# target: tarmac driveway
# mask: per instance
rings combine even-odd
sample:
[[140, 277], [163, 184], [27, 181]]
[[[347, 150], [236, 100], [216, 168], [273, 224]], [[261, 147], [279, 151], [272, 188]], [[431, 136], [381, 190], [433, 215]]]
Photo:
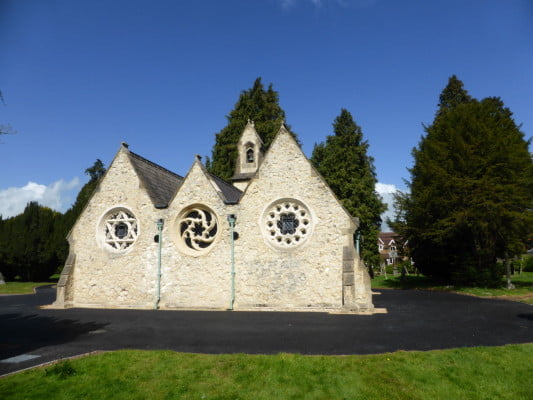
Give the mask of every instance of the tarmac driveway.
[[365, 354], [389, 352], [400, 350], [427, 350], [474, 346], [495, 346], [504, 344], [533, 342], [533, 306], [510, 301], [479, 298], [448, 293], [411, 290], [378, 290], [381, 294], [374, 296], [374, 306], [387, 309], [389, 313], [367, 316], [318, 313], [266, 312], [168, 311], [132, 310], [71, 309], [61, 310], [39, 309], [38, 306], [52, 303], [55, 298], [55, 288], [41, 288], [33, 295], [0, 296], [0, 375], [26, 368], [53, 360], [99, 350], [132, 349], [167, 349], [182, 352], [207, 353], [251, 353], [274, 354], [281, 352], [309, 354]]

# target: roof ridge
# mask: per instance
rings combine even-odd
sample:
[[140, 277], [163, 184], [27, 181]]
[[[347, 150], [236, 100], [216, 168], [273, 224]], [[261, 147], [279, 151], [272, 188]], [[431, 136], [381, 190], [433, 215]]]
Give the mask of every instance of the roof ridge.
[[128, 151], [130, 155], [135, 157], [163, 171], [171, 174], [174, 175], [179, 178], [183, 179], [184, 177], [170, 170], [143, 157], [138, 154], [131, 151]]

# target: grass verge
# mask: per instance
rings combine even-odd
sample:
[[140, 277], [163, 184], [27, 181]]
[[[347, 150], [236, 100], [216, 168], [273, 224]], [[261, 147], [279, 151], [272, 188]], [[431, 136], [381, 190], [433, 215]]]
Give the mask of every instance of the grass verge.
[[364, 356], [309, 356], [282, 354], [272, 356], [260, 355], [213, 355], [185, 354], [166, 351], [143, 351], [125, 350], [65, 361], [46, 367], [23, 372], [0, 379], [0, 394], [3, 400], [20, 399], [201, 399], [388, 399], [532, 399], [533, 384], [528, 378], [532, 372], [533, 344], [498, 346], [423, 352], [401, 352]]
[[29, 294], [33, 293], [33, 289], [36, 287], [53, 284], [56, 282], [6, 282], [6, 285], [0, 285], [0, 294]]
[[386, 278], [383, 276], [378, 276], [372, 279], [372, 288], [415, 289], [440, 290], [449, 291], [473, 295], [483, 297], [494, 297], [525, 302], [529, 304], [533, 304], [533, 272], [521, 272], [523, 273], [513, 275], [511, 281], [515, 285], [515, 289], [509, 290], [505, 288], [488, 288], [470, 287], [448, 286], [436, 285], [428, 278], [424, 276], [415, 276], [413, 275], [407, 276], [402, 280], [399, 276]]

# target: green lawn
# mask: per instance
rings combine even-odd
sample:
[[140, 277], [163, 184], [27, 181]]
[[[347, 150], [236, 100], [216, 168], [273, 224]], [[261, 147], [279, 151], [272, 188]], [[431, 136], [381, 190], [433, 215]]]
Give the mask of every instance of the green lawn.
[[487, 288], [469, 287], [443, 286], [435, 285], [429, 278], [422, 276], [409, 275], [402, 281], [399, 276], [394, 277], [389, 275], [389, 277], [379, 276], [372, 279], [372, 288], [416, 289], [440, 290], [457, 292], [462, 293], [485, 297], [496, 297], [507, 298], [533, 304], [533, 272], [523, 272], [519, 274], [512, 275], [511, 281], [515, 285], [515, 289], [509, 290], [505, 288]]
[[0, 285], [0, 294], [28, 294], [33, 293], [33, 288], [40, 286], [53, 284], [55, 282], [6, 282], [6, 285]]
[[470, 348], [423, 352], [402, 352], [365, 356], [309, 356], [282, 354], [273, 356], [259, 355], [209, 355], [185, 354], [168, 351], [140, 351], [126, 350], [101, 354], [62, 362], [54, 365], [23, 372], [0, 379], [0, 396], [3, 400], [18, 399], [252, 399], [410, 399], [509, 399], [516, 400], [533, 398], [532, 364], [533, 344], [496, 347]]

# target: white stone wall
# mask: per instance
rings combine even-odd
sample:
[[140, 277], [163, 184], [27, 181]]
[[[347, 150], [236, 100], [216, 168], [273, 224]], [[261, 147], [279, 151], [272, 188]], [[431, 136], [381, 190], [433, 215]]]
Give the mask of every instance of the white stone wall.
[[[352, 232], [355, 225], [314, 170], [290, 135], [282, 132], [273, 143], [256, 176], [249, 185], [241, 202], [236, 227], [241, 236], [236, 244], [236, 257], [238, 261], [236, 306], [248, 307], [257, 305], [280, 308], [294, 307], [298, 308], [329, 307], [338, 308], [342, 307], [342, 253], [349, 240], [347, 233]], [[280, 249], [266, 241], [261, 228], [261, 217], [271, 203], [284, 198], [297, 199], [307, 206], [312, 215], [312, 233], [302, 244], [290, 249]]]
[[[212, 183], [205, 174], [198, 160], [192, 167], [179, 191], [169, 207], [165, 225], [162, 280], [162, 293], [161, 306], [165, 308], [228, 308], [230, 300], [231, 287], [230, 233], [226, 215], [231, 213], [231, 206], [225, 205]], [[182, 248], [187, 247], [181, 242], [179, 226], [179, 217], [182, 211], [193, 204], [201, 205], [211, 210], [216, 216], [218, 221], [217, 226], [218, 231], [215, 241], [203, 252], [191, 256], [195, 252]]]
[[[157, 245], [152, 238], [157, 232], [155, 221], [160, 217], [161, 211], [155, 210], [145, 190], [140, 186], [140, 182], [129, 160], [126, 149], [121, 148], [88, 205], [73, 228], [70, 237], [70, 250], [77, 256], [70, 280], [70, 289], [66, 296], [71, 305], [83, 307], [116, 307], [149, 308], [154, 302], [157, 259]], [[108, 250], [97, 238], [103, 233], [99, 228], [99, 223], [108, 210], [118, 206], [129, 209], [137, 217], [139, 224], [139, 234], [136, 242], [123, 254]]]
[[[128, 150], [121, 148], [93, 197], [75, 225], [70, 236], [71, 250], [77, 257], [66, 289], [65, 306], [116, 308], [153, 308], [156, 300], [157, 281], [158, 244], [154, 242], [159, 217], [164, 219], [161, 260], [160, 308], [204, 308], [225, 309], [229, 307], [231, 296], [231, 244], [228, 214], [235, 214], [237, 218], [235, 229], [239, 236], [235, 243], [235, 308], [313, 309], [346, 307], [364, 309], [372, 309], [369, 276], [357, 257], [349, 264], [343, 263], [343, 248], [353, 246], [352, 233], [356, 225], [312, 167], [288, 132], [282, 130], [270, 148], [255, 178], [251, 181], [238, 205], [227, 205], [199, 161], [195, 161], [179, 190], [167, 209], [156, 210], [129, 161]], [[304, 243], [289, 249], [280, 249], [267, 241], [261, 228], [263, 214], [272, 203], [285, 197], [302, 201], [311, 213], [312, 228]], [[135, 243], [120, 255], [108, 250], [97, 240], [100, 220], [112, 207], [123, 207], [132, 211], [139, 221], [139, 234]], [[185, 246], [180, 237], [180, 216], [191, 205], [199, 205], [210, 210], [217, 219], [217, 237], [206, 250], [196, 253]], [[353, 273], [351, 295], [347, 297], [343, 288], [347, 268]], [[343, 297], [349, 298], [350, 304], [343, 304]]]

